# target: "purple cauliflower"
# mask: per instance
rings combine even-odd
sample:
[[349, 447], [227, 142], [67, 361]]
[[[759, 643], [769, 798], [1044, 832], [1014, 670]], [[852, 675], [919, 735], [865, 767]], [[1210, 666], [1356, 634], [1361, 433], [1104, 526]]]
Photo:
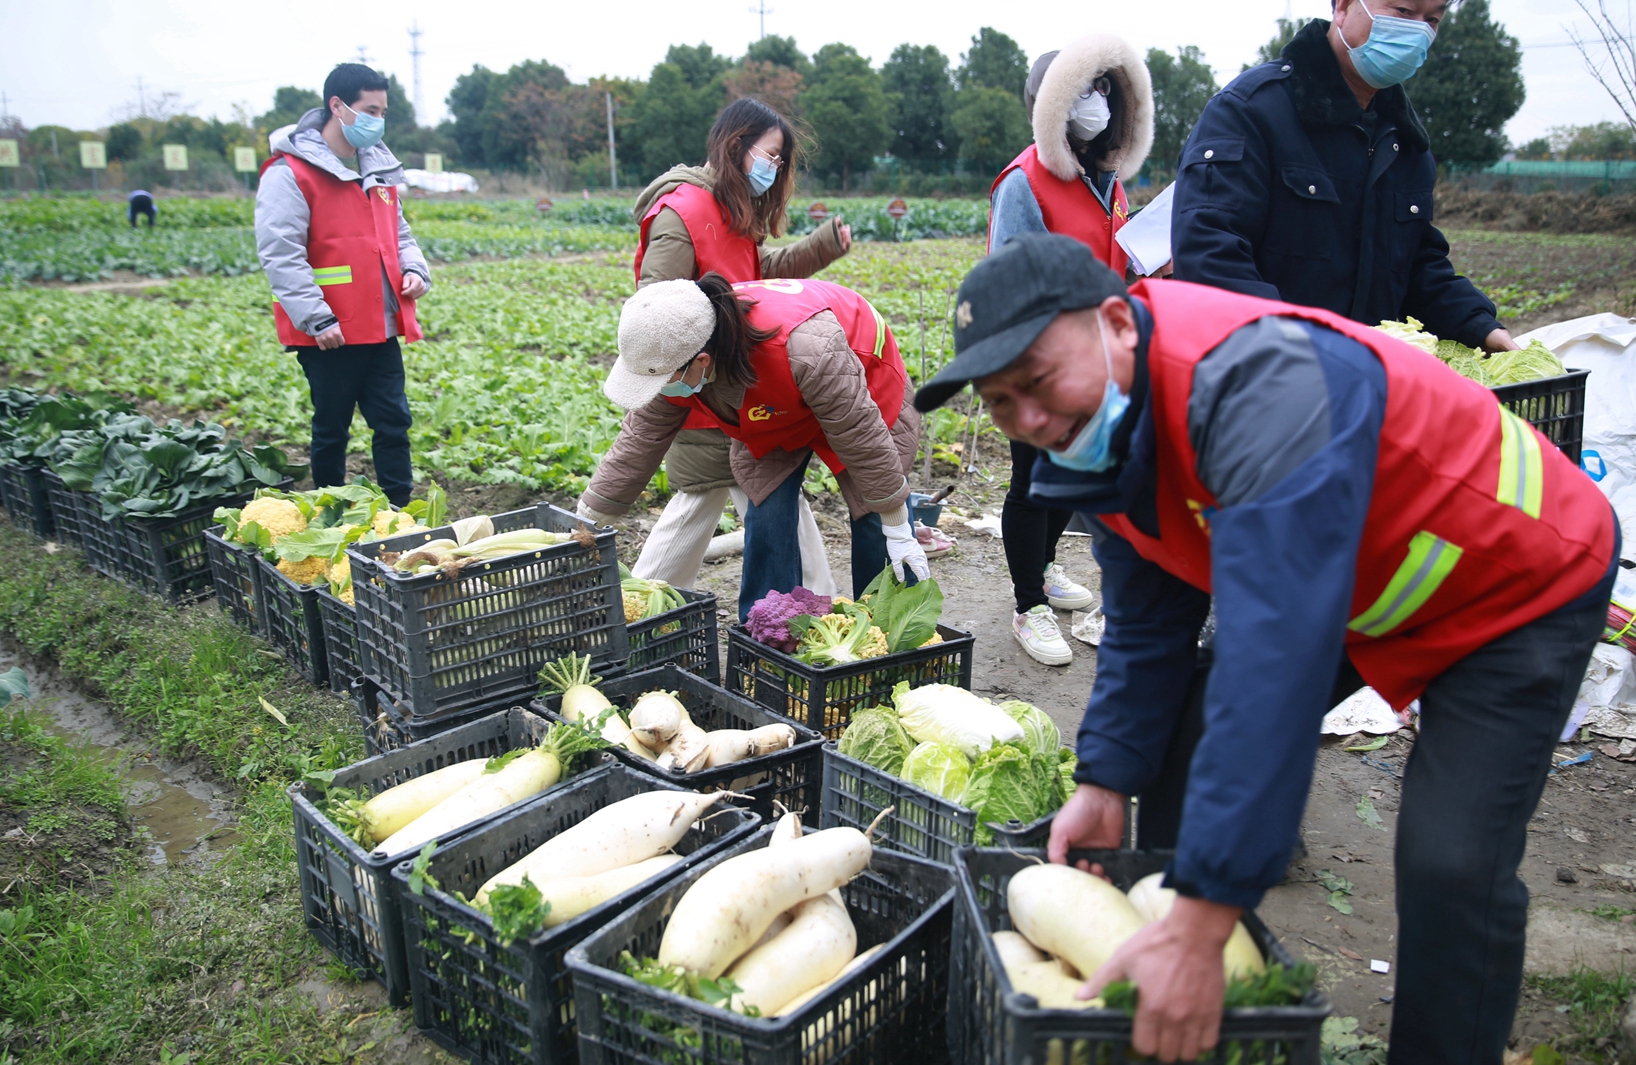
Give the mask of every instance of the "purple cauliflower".
[[751, 636], [761, 642], [785, 652], [794, 652], [798, 642], [791, 636], [788, 625], [793, 618], [805, 614], [821, 617], [832, 612], [831, 597], [820, 596], [799, 585], [787, 594], [772, 590], [752, 606], [746, 618], [746, 625]]

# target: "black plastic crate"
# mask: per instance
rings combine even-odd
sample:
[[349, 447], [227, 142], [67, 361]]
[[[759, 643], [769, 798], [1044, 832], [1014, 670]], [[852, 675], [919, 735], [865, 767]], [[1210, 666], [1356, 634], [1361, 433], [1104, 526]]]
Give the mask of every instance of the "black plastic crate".
[[509, 700], [429, 720], [414, 718], [367, 676], [354, 679], [349, 688], [364, 736], [366, 750], [371, 756], [400, 749], [414, 743], [440, 735], [479, 718], [517, 706], [517, 702]]
[[88, 493], [77, 492], [66, 487], [58, 474], [48, 468], [41, 472], [55, 528], [56, 539], [60, 542], [82, 547], [83, 538], [80, 531], [79, 506], [79, 497], [89, 497]]
[[629, 656], [612, 528], [597, 528], [561, 509], [545, 503], [492, 517], [496, 533], [531, 527], [562, 533], [584, 528], [595, 533], [594, 549], [571, 540], [549, 548], [468, 566], [455, 578], [439, 573], [416, 576], [400, 574], [376, 559], [384, 552], [406, 552], [430, 540], [454, 537], [449, 527], [349, 547], [363, 670], [417, 717], [434, 717], [507, 699], [527, 700], [535, 693], [540, 666], [572, 653], [589, 654], [600, 673], [621, 666]]
[[[806, 824], [817, 825], [820, 804], [823, 736], [797, 722], [768, 710], [684, 670], [674, 663], [658, 669], [606, 678], [597, 686], [611, 702], [625, 712], [639, 696], [654, 689], [675, 692], [696, 725], [707, 731], [726, 728], [752, 729], [771, 724], [788, 724], [796, 730], [797, 743], [791, 748], [720, 767], [689, 773], [670, 772], [622, 747], [611, 748], [615, 757], [639, 771], [691, 790], [708, 791], [722, 788], [750, 796], [734, 803], [747, 806], [769, 822], [775, 818], [774, 799], [787, 810], [803, 811]], [[555, 695], [532, 704], [538, 711], [557, 721], [561, 698]]]
[[[850, 826], [864, 831], [889, 807], [893, 811], [880, 820], [874, 832], [875, 847], [907, 853], [945, 865], [953, 864], [956, 849], [973, 845], [977, 823], [976, 812], [898, 777], [840, 753], [834, 740], [823, 749], [822, 827]], [[1029, 823], [1014, 820], [1003, 823], [989, 822], [997, 844], [1014, 849], [1042, 846], [1048, 838], [1055, 812]]]
[[0, 497], [13, 523], [18, 527], [42, 539], [50, 539], [56, 534], [43, 468], [9, 463], [0, 467]]
[[1537, 428], [1577, 465], [1581, 456], [1587, 370], [1568, 370], [1565, 375], [1491, 388], [1501, 405]]
[[[123, 536], [120, 557], [127, 583], [177, 605], [214, 595], [214, 581], [204, 538], [204, 532], [215, 524], [213, 513], [219, 507], [241, 507], [254, 497], [253, 490], [216, 498], [168, 518], [128, 518], [111, 523]], [[286, 478], [278, 487], [288, 489], [294, 483]]]
[[[323, 795], [309, 784], [296, 783], [287, 790], [293, 805], [297, 860], [306, 926], [316, 939], [354, 972], [383, 984], [394, 1007], [409, 1002], [409, 980], [397, 891], [390, 870], [410, 852], [377, 858], [334, 825], [318, 807]], [[551, 725], [542, 718], [520, 708], [488, 715], [430, 739], [365, 760], [338, 773], [330, 787], [350, 788], [371, 795], [460, 761], [497, 756], [517, 747], [537, 745]], [[442, 838], [440, 842], [499, 817], [522, 802]]]
[[[639, 957], [656, 956], [666, 923], [680, 898], [705, 871], [732, 855], [723, 854], [650, 894], [568, 954], [580, 1027], [580, 1055], [585, 1064], [681, 1062], [716, 1065], [864, 1065], [868, 1063], [934, 1063], [948, 1060], [945, 1040], [949, 982], [948, 957], [955, 892], [951, 869], [907, 856], [876, 850], [867, 871], [839, 889], [857, 931], [858, 953], [884, 943], [875, 956], [789, 1016], [751, 1019], [635, 981], [618, 971], [619, 954], [627, 950]], [[732, 853], [764, 847], [771, 830], [763, 830]]]
[[130, 584], [132, 565], [127, 556], [129, 551], [123, 529], [117, 524], [103, 517], [99, 497], [95, 493], [73, 491], [65, 488], [64, 492], [75, 510], [76, 526], [87, 563], [93, 570], [103, 575]]
[[[1020, 851], [964, 847], [956, 854], [955, 871], [961, 893], [955, 909], [948, 1035], [955, 1065], [1037, 1065], [1047, 1061], [1112, 1063], [1139, 1060], [1128, 1045], [1133, 1022], [1123, 1011], [1102, 1009], [1068, 1010], [1038, 1008], [1036, 999], [1011, 990], [992, 941], [992, 932], [1011, 929], [1005, 894], [1010, 877], [1023, 868], [1045, 860], [1045, 850]], [[1320, 1059], [1320, 1029], [1331, 1008], [1328, 999], [1314, 988], [1301, 1005], [1229, 1010], [1223, 1017], [1220, 1044], [1204, 1061], [1251, 1065], [1317, 1065]], [[1083, 858], [1100, 863], [1116, 887], [1127, 891], [1139, 878], [1165, 869], [1171, 851], [1070, 851], [1070, 862]], [[1266, 960], [1292, 966], [1296, 961], [1251, 911], [1242, 920]]]
[[267, 638], [301, 676], [315, 685], [322, 686], [328, 684], [328, 665], [317, 587], [297, 583], [263, 558], [258, 558]]
[[335, 693], [348, 693], [354, 680], [362, 676], [358, 647], [355, 607], [345, 602], [325, 588], [320, 588], [317, 593], [325, 653], [327, 660], [329, 686]]
[[674, 850], [685, 860], [651, 880], [565, 923], [508, 946], [501, 946], [486, 915], [460, 902], [455, 891], [472, 898], [489, 878], [533, 851], [538, 846], [612, 803], [646, 792], [681, 789], [615, 764], [558, 788], [436, 851], [427, 869], [440, 884], [417, 895], [407, 888], [412, 862], [401, 862], [394, 872], [402, 904], [416, 1027], [436, 1042], [474, 1061], [521, 1065], [528, 1062], [561, 1065], [576, 1061], [574, 986], [563, 955], [653, 889], [750, 836], [761, 822], [748, 811], [729, 808], [695, 824]]
[[684, 605], [654, 617], [631, 623], [627, 627], [629, 656], [625, 667], [631, 672], [650, 669], [676, 662], [688, 671], [718, 683], [721, 675], [717, 619], [717, 599], [715, 594], [676, 589], [686, 601]]
[[728, 629], [727, 687], [778, 713], [806, 723], [829, 739], [838, 739], [856, 710], [890, 702], [891, 690], [902, 680], [914, 687], [940, 682], [970, 689], [974, 636], [943, 625], [936, 628], [943, 642], [842, 666], [817, 667], [753, 639], [741, 624]]
[[204, 536], [217, 602], [222, 612], [238, 624], [259, 635], [265, 635], [266, 627], [263, 615], [263, 598], [259, 550], [229, 541], [222, 536], [222, 526], [206, 529]]

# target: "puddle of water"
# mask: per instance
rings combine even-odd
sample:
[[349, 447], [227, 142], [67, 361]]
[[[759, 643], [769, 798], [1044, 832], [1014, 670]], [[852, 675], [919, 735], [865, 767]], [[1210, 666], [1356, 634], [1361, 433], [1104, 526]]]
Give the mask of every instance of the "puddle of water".
[[48, 731], [101, 750], [122, 778], [122, 790], [132, 822], [145, 830], [149, 859], [157, 866], [197, 858], [222, 849], [236, 838], [227, 798], [189, 766], [151, 755], [143, 738], [129, 733], [109, 706], [81, 695], [54, 670], [25, 659], [9, 647], [0, 644], [0, 672], [18, 665], [26, 672], [33, 697], [29, 705]]

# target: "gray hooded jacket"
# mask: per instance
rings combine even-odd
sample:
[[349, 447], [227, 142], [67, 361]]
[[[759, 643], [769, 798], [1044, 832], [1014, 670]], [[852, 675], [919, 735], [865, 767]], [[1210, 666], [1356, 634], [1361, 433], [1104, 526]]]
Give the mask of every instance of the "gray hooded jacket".
[[[255, 226], [258, 255], [274, 295], [298, 330], [315, 337], [337, 321], [324, 299], [306, 255], [311, 210], [288, 164], [280, 158], [263, 174], [256, 197]], [[331, 150], [320, 132], [329, 114], [324, 108], [309, 110], [294, 127], [274, 133], [270, 146], [273, 152], [294, 155], [342, 180], [360, 182], [365, 193], [377, 185], [403, 185], [402, 164], [383, 144], [359, 150], [355, 159], [356, 171]], [[417, 274], [430, 286], [430, 271], [399, 206], [398, 251], [400, 270]], [[383, 271], [386, 336], [397, 336], [398, 297]]]

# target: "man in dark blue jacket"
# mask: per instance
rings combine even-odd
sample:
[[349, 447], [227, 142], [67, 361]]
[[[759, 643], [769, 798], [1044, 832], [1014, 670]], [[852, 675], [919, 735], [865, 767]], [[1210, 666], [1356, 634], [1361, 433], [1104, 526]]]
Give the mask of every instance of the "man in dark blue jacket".
[[1207, 104], [1179, 160], [1172, 224], [1175, 277], [1256, 296], [1323, 308], [1369, 325], [1414, 316], [1432, 333], [1473, 347], [1501, 350], [1517, 347], [1496, 317], [1494, 305], [1450, 264], [1448, 242], [1432, 223], [1436, 165], [1426, 132], [1400, 83], [1418, 68], [1447, 6], [1445, 0], [1360, 0], [1334, 0], [1334, 22], [1314, 19], [1302, 28], [1277, 60], [1244, 72]]
[[[1510, 421], [1479, 388], [1396, 341], [1211, 290], [1152, 280], [1129, 292], [1083, 245], [1060, 235], [1020, 235], [974, 268], [957, 294], [956, 358], [915, 394], [917, 409], [933, 410], [971, 382], [1002, 431], [1046, 452], [1033, 471], [1031, 499], [1093, 515], [1107, 627], [1077, 745], [1076, 790], [1053, 823], [1049, 856], [1118, 845], [1130, 794], [1146, 805], [1185, 703], [1212, 591], [1220, 621], [1203, 717], [1205, 738], [1191, 754], [1184, 810], [1165, 884], [1179, 891], [1170, 915], [1125, 942], [1080, 995], [1127, 976], [1141, 989], [1132, 1044], [1164, 1061], [1190, 1060], [1215, 1043], [1222, 1010], [1222, 946], [1240, 914], [1283, 878], [1307, 798], [1324, 712], [1363, 683], [1360, 671], [1404, 701], [1417, 690], [1423, 711], [1394, 823], [1398, 923], [1391, 1062], [1497, 1065], [1507, 1044], [1522, 973], [1529, 892], [1516, 875], [1551, 757], [1602, 626], [1618, 558], [1618, 524], [1594, 484], [1531, 428]], [[1494, 545], [1514, 535], [1535, 542], [1541, 565], [1525, 574], [1496, 563]], [[1440, 530], [1387, 535], [1381, 509]], [[1507, 455], [1543, 499], [1507, 492]], [[1435, 645], [1449, 653], [1420, 667], [1408, 665]], [[1413, 393], [1387, 409], [1388, 386]]]

